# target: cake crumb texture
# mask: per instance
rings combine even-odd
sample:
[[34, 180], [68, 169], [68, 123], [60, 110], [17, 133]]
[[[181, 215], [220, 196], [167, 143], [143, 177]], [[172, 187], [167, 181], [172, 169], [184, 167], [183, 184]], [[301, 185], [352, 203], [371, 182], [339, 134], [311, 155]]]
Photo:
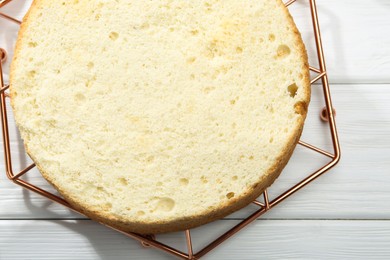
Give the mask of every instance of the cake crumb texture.
[[180, 230], [197, 226], [222, 217], [247, 205], [275, 180], [289, 159], [301, 133], [310, 98], [309, 73], [306, 52], [300, 36], [290, 15], [280, 0], [214, 0], [180, 1], [167, 0], [111, 1], [102, 0], [64, 1], [35, 0], [22, 25], [11, 70], [11, 98], [16, 120], [27, 150], [45, 178], [75, 207], [94, 219], [128, 231], [143, 233], [156, 233]]

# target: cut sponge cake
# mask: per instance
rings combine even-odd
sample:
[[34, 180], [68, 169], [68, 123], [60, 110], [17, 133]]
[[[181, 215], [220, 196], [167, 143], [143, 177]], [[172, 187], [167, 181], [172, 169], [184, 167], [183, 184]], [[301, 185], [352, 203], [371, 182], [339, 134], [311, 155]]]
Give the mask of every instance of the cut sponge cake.
[[187, 229], [215, 220], [243, 207], [259, 196], [278, 176], [290, 157], [301, 133], [310, 97], [309, 71], [305, 49], [292, 18], [280, 0], [206, 0], [188, 1], [158, 0], [116, 1], [96, 0], [70, 1], [36, 0], [23, 21], [11, 70], [11, 98], [16, 120], [27, 151], [45, 178], [76, 208], [91, 218], [124, 230], [142, 233], [158, 233]]

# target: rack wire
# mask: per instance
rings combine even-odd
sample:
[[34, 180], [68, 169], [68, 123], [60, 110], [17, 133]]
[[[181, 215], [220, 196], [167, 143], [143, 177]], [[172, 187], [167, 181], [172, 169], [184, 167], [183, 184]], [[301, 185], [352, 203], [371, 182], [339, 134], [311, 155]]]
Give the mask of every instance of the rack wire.
[[[310, 66], [310, 69], [315, 75], [311, 81], [312, 86], [316, 82], [321, 81], [322, 88], [325, 105], [320, 114], [321, 119], [328, 123], [330, 135], [332, 141], [333, 151], [329, 152], [319, 148], [313, 145], [300, 140], [299, 145], [316, 152], [331, 159], [330, 161], [305, 177], [296, 184], [283, 192], [274, 199], [270, 200], [267, 190], [262, 195], [264, 203], [257, 199], [252, 203], [258, 207], [256, 211], [248, 216], [242, 221], [197, 252], [194, 252], [191, 234], [191, 230], [184, 231], [187, 248], [187, 252], [184, 252], [158, 241], [154, 235], [144, 235], [122, 231], [108, 225], [104, 224], [110, 228], [139, 241], [146, 247], [153, 247], [171, 254], [182, 259], [199, 259], [247, 226], [262, 215], [267, 212], [326, 172], [337, 164], [340, 159], [340, 148], [335, 121], [335, 116], [336, 112], [332, 105], [329, 85], [324, 56], [319, 23], [316, 2], [315, 0], [301, 0], [309, 3], [311, 15], [311, 20], [316, 49], [316, 53], [319, 64], [318, 68]], [[10, 99], [8, 92], [9, 85], [4, 85], [2, 65], [7, 58], [7, 54], [5, 50], [0, 47], [0, 92], [1, 114], [1, 122], [5, 160], [5, 169], [6, 175], [10, 181], [28, 190], [36, 193], [62, 205], [78, 213], [84, 215], [76, 210], [66, 201], [62, 198], [50, 192], [27, 181], [21, 179], [21, 177], [27, 174], [35, 167], [34, 163], [19, 172], [14, 171], [11, 155], [10, 134], [7, 112], [7, 105]], [[4, 13], [0, 11], [0, 19], [5, 19], [12, 23], [20, 24], [20, 21]], [[11, 2], [12, 0], [0, 0], [0, 8]], [[290, 0], [284, 3], [288, 7], [298, 0]]]

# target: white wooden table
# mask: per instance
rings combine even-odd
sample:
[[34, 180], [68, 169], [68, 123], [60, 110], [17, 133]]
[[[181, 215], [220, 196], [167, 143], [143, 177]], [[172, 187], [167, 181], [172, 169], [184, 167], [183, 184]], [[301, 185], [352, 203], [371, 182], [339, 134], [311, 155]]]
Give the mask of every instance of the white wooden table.
[[[334, 104], [337, 111], [337, 123], [341, 144], [342, 160], [335, 168], [287, 200], [210, 254], [204, 259], [390, 259], [390, 0], [317, 0], [326, 59]], [[171, 259], [167, 254], [151, 249], [143, 249], [139, 243], [69, 211], [38, 196], [23, 190], [5, 179], [3, 159], [0, 166], [0, 260], [15, 259]], [[323, 103], [320, 90], [314, 86], [310, 112], [302, 139], [331, 151], [330, 139], [327, 134], [327, 125], [319, 120], [319, 113]], [[298, 148], [285, 172], [275, 185], [275, 190], [291, 186], [297, 181], [299, 176], [312, 170], [326, 162], [322, 157]], [[195, 249], [206, 243], [209, 238], [233, 225], [247, 213], [247, 209], [210, 225], [194, 230]], [[308, 33], [310, 26], [302, 19], [307, 13], [307, 0], [298, 0], [292, 10], [308, 44], [309, 55], [314, 56], [314, 46]], [[13, 122], [10, 129], [15, 129], [11, 135], [14, 161], [21, 166], [27, 165], [28, 160], [23, 153], [22, 145]], [[15, 34], [15, 28], [0, 19], [0, 47], [11, 50], [13, 42], [6, 34]], [[1, 10], [20, 18], [30, 1], [16, 0]], [[164, 235], [163, 240], [184, 247], [184, 242], [176, 242], [182, 233]], [[28, 176], [29, 180], [41, 185], [46, 185], [37, 172]]]

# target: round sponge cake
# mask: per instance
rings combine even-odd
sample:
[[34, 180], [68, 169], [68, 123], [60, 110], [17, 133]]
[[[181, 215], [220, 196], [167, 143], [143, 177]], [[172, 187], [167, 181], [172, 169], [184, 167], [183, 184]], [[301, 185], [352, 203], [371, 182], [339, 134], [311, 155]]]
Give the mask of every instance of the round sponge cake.
[[301, 134], [310, 96], [309, 72], [306, 52], [299, 33], [288, 11], [280, 0], [208, 0], [186, 1], [159, 0], [117, 1], [96, 0], [70, 1], [35, 0], [21, 27], [11, 71], [11, 98], [16, 120], [27, 151], [45, 178], [77, 209], [94, 219], [126, 231], [142, 233], [158, 233], [187, 229], [215, 220], [243, 207], [258, 197], [278, 176], [290, 157]]

